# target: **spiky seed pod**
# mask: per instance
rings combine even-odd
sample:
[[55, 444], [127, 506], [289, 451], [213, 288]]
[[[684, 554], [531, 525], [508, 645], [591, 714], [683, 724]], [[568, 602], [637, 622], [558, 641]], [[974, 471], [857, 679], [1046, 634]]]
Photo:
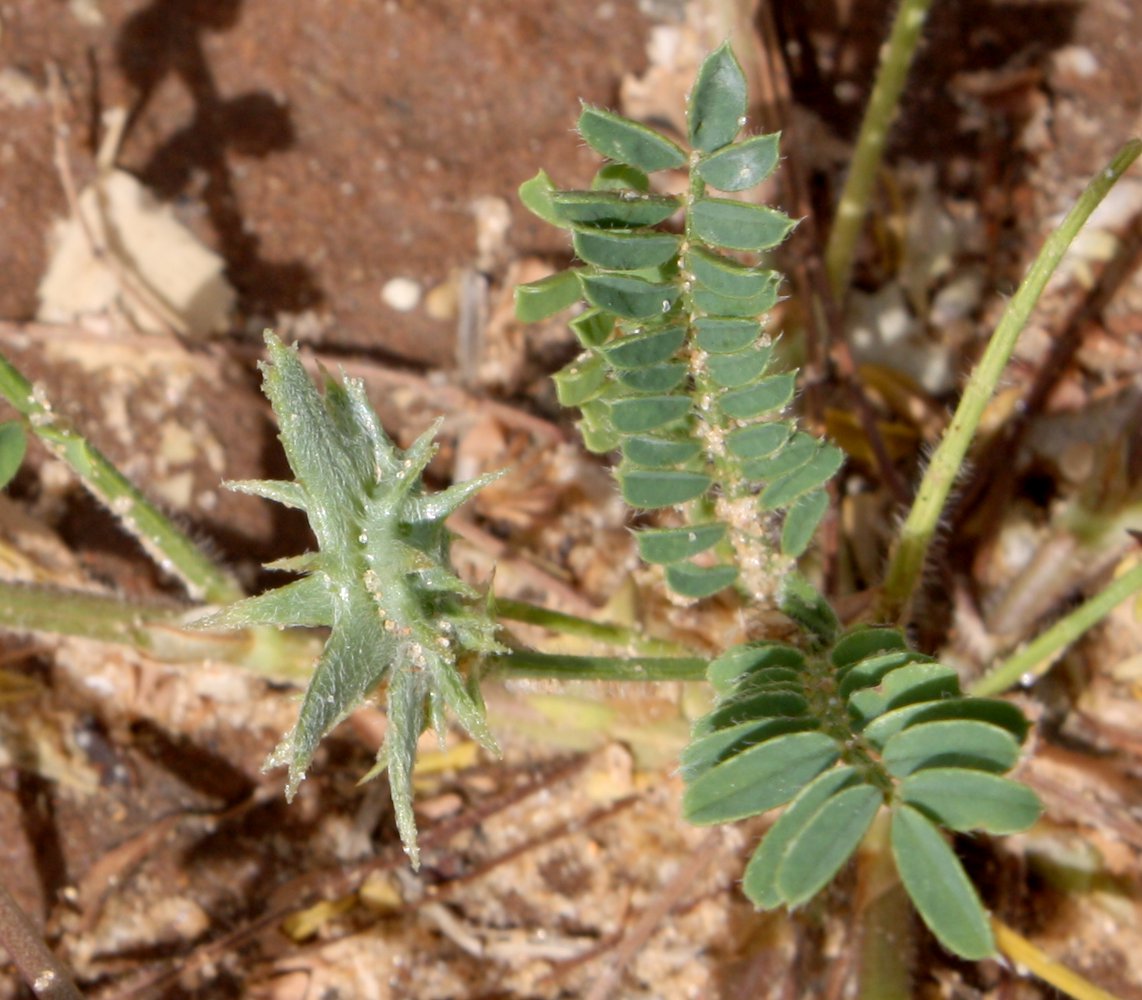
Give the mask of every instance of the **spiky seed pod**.
[[497, 753], [481, 701], [470, 692], [457, 665], [458, 654], [499, 652], [494, 623], [475, 591], [452, 573], [445, 517], [498, 474], [487, 475], [431, 495], [423, 489], [422, 476], [435, 451], [436, 424], [404, 452], [386, 436], [359, 380], [325, 378], [324, 393], [318, 392], [294, 350], [267, 331], [268, 361], [260, 365], [294, 481], [239, 481], [229, 486], [304, 511], [318, 542], [318, 551], [270, 565], [302, 572], [302, 579], [221, 609], [196, 622], [202, 628], [233, 629], [261, 626], [326, 626], [332, 629], [305, 693], [297, 722], [266, 761], [266, 769], [285, 765], [289, 770], [287, 797], [292, 798], [321, 739], [380, 685], [387, 684], [388, 730], [373, 773], [387, 767], [399, 832], [414, 866], [419, 862], [412, 802], [411, 774], [418, 740], [427, 719], [441, 735], [447, 708], [478, 743]]

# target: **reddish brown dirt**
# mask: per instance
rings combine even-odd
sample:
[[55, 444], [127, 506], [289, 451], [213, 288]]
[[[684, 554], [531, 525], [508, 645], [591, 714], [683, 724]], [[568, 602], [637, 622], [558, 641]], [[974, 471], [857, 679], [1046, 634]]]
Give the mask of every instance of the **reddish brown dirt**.
[[[486, 278], [493, 313], [519, 265], [565, 258], [565, 240], [521, 210], [513, 192], [542, 165], [565, 187], [586, 182], [596, 163], [571, 131], [580, 99], [616, 107], [623, 75], [644, 70], [649, 30], [684, 4], [597, 0], [539, 4], [526, 0], [148, 0], [8, 0], [0, 10], [0, 239], [0, 346], [133, 478], [158, 497], [254, 588], [260, 562], [305, 548], [305, 525], [264, 503], [218, 489], [220, 479], [286, 474], [254, 369], [266, 324], [363, 374], [388, 427], [405, 445], [439, 410], [447, 415], [444, 452], [431, 474], [445, 480], [462, 460], [518, 470], [477, 506], [464, 566], [485, 581], [495, 552], [498, 584], [573, 611], [626, 607], [630, 538], [610, 480], [577, 452], [544, 375], [569, 354], [564, 331], [501, 329], [506, 401], [439, 376], [457, 367], [460, 316], [453, 300], [462, 275]], [[559, 711], [542, 692], [488, 695], [508, 759], [455, 763], [419, 788], [427, 866], [412, 878], [398, 849], [384, 782], [358, 787], [385, 723], [368, 712], [325, 744], [292, 807], [259, 765], [293, 717], [294, 703], [277, 685], [207, 662], [171, 666], [104, 644], [2, 636], [0, 677], [26, 686], [0, 690], [0, 836], [0, 878], [74, 965], [92, 997], [582, 997], [614, 971], [617, 997], [843, 996], [854, 961], [838, 917], [755, 915], [736, 889], [756, 828], [709, 837], [680, 823], [674, 758], [686, 729], [674, 692], [619, 701], [593, 688]], [[947, 353], [965, 370], [1038, 243], [1084, 182], [1142, 122], [1141, 0], [1097, 2], [938, 2], [893, 139], [857, 281], [870, 294], [894, 279], [913, 163], [934, 165], [940, 206], [971, 207], [970, 233], [955, 262], [985, 275], [980, 302]], [[80, 185], [92, 178], [102, 111], [121, 106], [131, 114], [119, 161], [224, 258], [239, 301], [232, 328], [206, 345], [32, 323], [52, 222], [67, 211], [53, 157], [47, 64], [61, 71], [70, 162]], [[882, 0], [807, 0], [773, 4], [797, 102], [792, 123], [813, 206], [828, 218], [892, 7]], [[1068, 836], [1078, 813], [1106, 862], [1101, 891], [1116, 904], [1137, 888], [1142, 835], [1128, 812], [1137, 796], [1136, 672], [1090, 695], [1110, 720], [1101, 729], [1080, 711], [1077, 735], [1055, 702], [1047, 706], [1038, 785]], [[34, 449], [0, 512], [6, 549], [30, 553], [11, 573], [133, 596], [179, 596], [105, 514]], [[1080, 903], [1022, 871], [1023, 855], [969, 845], [968, 862], [1005, 918], [1043, 931], [1057, 953], [1128, 998], [1137, 931], [1094, 936], [1102, 910], [1072, 933]], [[1051, 439], [969, 483], [937, 580], [988, 603], [991, 542], [1013, 497], [1043, 514], [1057, 487]], [[1052, 399], [1079, 411], [1136, 379], [1142, 338], [1142, 291], [1129, 268], [1120, 293], [1083, 331], [1085, 349]], [[918, 996], [1049, 996], [988, 963], [966, 968], [931, 947]], [[1056, 299], [1011, 378], [1029, 381], [1081, 295]], [[714, 607], [702, 622], [672, 608], [660, 614], [680, 634], [717, 643], [739, 626], [730, 610]], [[616, 971], [625, 933], [673, 892], [682, 893], [647, 944]], [[509, 218], [503, 243], [480, 249], [476, 224], [481, 199], [501, 199]], [[925, 626], [942, 641], [971, 646], [947, 599]], [[885, 527], [898, 510], [855, 461], [849, 500], [877, 489]], [[381, 294], [394, 277], [415, 281], [421, 300], [399, 312]], [[197, 450], [180, 466], [163, 446], [170, 428], [193, 430]], [[293, 912], [324, 901], [310, 934], [284, 923]], [[916, 434], [899, 472], [910, 478], [930, 437]], [[1129, 450], [1122, 416], [1096, 439]], [[0, 999], [22, 996], [14, 973], [0, 965]], [[1087, 651], [1069, 665], [1073, 675], [1099, 658]], [[940, 419], [954, 394], [927, 401]], [[1099, 753], [1058, 749], [1077, 737]], [[1112, 664], [1137, 653], [1121, 638]]]
[[[442, 365], [452, 363], [452, 323], [430, 319], [423, 310], [397, 315], [379, 297], [386, 280], [408, 275], [430, 289], [476, 259], [472, 199], [492, 195], [514, 201], [514, 189], [542, 163], [558, 167], [570, 181], [587, 179], [591, 158], [566, 136], [579, 99], [614, 104], [619, 77], [642, 64], [646, 24], [631, 2], [540, 6], [523, 2], [423, 2], [278, 4], [267, 0], [162, 0], [92, 4], [104, 23], [88, 28], [63, 7], [48, 17], [38, 0], [6, 5], [0, 59], [42, 85], [47, 61], [57, 63], [66, 80], [75, 161], [82, 166], [97, 145], [99, 111], [116, 105], [130, 109], [131, 122], [119, 161], [164, 199], [175, 201], [205, 239], [223, 253], [240, 294], [245, 326], [255, 334], [281, 314], [317, 309], [329, 331], [325, 341]], [[0, 315], [21, 319], [35, 311], [34, 289], [45, 264], [45, 236], [51, 219], [65, 211], [60, 188], [52, 182], [50, 120], [41, 99], [23, 109], [4, 108], [5, 239], [0, 249]], [[561, 253], [558, 240], [515, 207], [514, 251]]]

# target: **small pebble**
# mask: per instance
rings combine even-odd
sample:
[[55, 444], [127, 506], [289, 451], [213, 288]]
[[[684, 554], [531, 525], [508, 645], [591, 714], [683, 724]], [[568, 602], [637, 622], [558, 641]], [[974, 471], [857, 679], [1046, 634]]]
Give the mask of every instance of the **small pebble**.
[[406, 277], [397, 277], [386, 282], [381, 291], [382, 301], [395, 310], [401, 312], [409, 312], [417, 306], [421, 298], [421, 286], [413, 279]]

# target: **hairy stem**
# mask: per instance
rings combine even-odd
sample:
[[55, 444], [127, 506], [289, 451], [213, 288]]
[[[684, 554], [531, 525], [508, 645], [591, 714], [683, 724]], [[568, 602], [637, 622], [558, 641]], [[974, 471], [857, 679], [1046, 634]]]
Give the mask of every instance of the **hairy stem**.
[[596, 680], [627, 682], [699, 681], [705, 680], [707, 661], [696, 657], [641, 657], [631, 658], [546, 654], [523, 650], [507, 654], [491, 655], [484, 658], [484, 663], [490, 673], [497, 674], [504, 679]]
[[881, 810], [865, 838], [857, 855], [858, 879], [856, 916], [859, 922], [859, 997], [863, 1000], [906, 1000], [913, 996], [911, 967], [915, 951], [914, 916], [911, 905], [901, 883], [892, 854], [889, 836], [890, 822], [888, 810]]
[[174, 663], [210, 660], [232, 663], [281, 680], [302, 681], [308, 676], [317, 648], [312, 636], [302, 631], [280, 632], [273, 629], [252, 629], [226, 634], [208, 633], [183, 626], [189, 609], [162, 604], [125, 600], [118, 597], [33, 584], [0, 582], [0, 629], [72, 636], [130, 646], [164, 662]]
[[1142, 590], [1142, 562], [1114, 580], [1098, 594], [1084, 603], [1005, 661], [993, 669], [970, 687], [970, 694], [980, 696], [999, 694], [1018, 683], [1044, 675], [1061, 653], [1120, 604]]
[[539, 626], [560, 634], [585, 638], [609, 645], [627, 647], [640, 654], [652, 656], [687, 656], [692, 650], [677, 642], [646, 636], [637, 629], [612, 623], [592, 621], [588, 619], [552, 610], [526, 602], [496, 598], [494, 610], [498, 618]]
[[985, 408], [1012, 353], [1019, 334], [1058, 263], [1088, 217], [1142, 151], [1142, 140], [1136, 139], [1124, 145], [1111, 162], [1089, 184], [1058, 228], [1050, 234], [1002, 317], [968, 383], [955, 414], [926, 471], [915, 500], [894, 547], [877, 618], [886, 621], [902, 618], [917, 586], [936, 526]]
[[849, 173], [840, 199], [825, 253], [826, 271], [831, 289], [838, 302], [842, 301], [850, 281], [857, 240], [867, 211], [875, 178], [880, 165], [891, 120], [898, 104], [929, 8], [932, 0], [903, 0], [897, 13], [890, 36], [883, 49], [879, 68], [858, 137]]
[[191, 596], [212, 603], [227, 603], [245, 596], [237, 583], [204, 554], [202, 550], [115, 468], [113, 464], [52, 409], [39, 387], [33, 385], [0, 354], [0, 392], [25, 419], [28, 426], [54, 455], [70, 466], [91, 493], [113, 513], [139, 540], [148, 554], [163, 570], [180, 578]]

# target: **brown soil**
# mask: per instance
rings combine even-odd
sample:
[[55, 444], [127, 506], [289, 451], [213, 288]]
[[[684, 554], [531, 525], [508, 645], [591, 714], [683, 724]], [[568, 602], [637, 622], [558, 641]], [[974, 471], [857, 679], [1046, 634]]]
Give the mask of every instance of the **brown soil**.
[[[716, 3], [396, 0], [149, 0], [13, 0], [0, 9], [0, 348], [135, 481], [160, 500], [254, 589], [266, 581], [258, 566], [309, 545], [305, 524], [268, 504], [218, 488], [221, 480], [287, 475], [254, 368], [266, 325], [365, 380], [390, 432], [405, 445], [440, 412], [446, 417], [434, 481], [512, 464], [514, 476], [486, 492], [457, 531], [460, 569], [502, 592], [574, 612], [631, 617], [688, 641], [716, 647], [741, 628], [731, 608], [673, 609], [636, 573], [624, 514], [604, 470], [581, 453], [545, 377], [575, 350], [558, 324], [525, 333], [507, 317], [511, 286], [568, 257], [564, 240], [521, 209], [514, 190], [542, 165], [565, 187], [588, 182], [595, 159], [571, 131], [579, 100], [619, 107], [624, 76], [644, 73], [651, 31]], [[577, 688], [567, 700], [535, 687], [488, 693], [505, 761], [440, 755], [418, 791], [427, 864], [413, 876], [398, 849], [384, 781], [361, 786], [385, 721], [364, 711], [326, 743], [292, 806], [259, 765], [294, 716], [291, 690], [216, 662], [164, 663], [107, 643], [0, 635], [0, 879], [65, 957], [90, 997], [843, 997], [856, 972], [843, 880], [826, 912], [755, 915], [735, 885], [759, 828], [701, 831], [680, 823], [675, 759], [695, 707], [690, 694]], [[870, 300], [911, 282], [913, 315], [966, 274], [976, 283], [963, 316], [921, 329], [919, 354], [951, 375], [919, 389], [883, 375], [870, 394], [887, 424], [905, 425], [896, 473], [911, 483], [967, 368], [1039, 243], [1092, 174], [1142, 125], [1142, 3], [971, 2], [934, 4], [925, 49], [896, 126], [855, 284]], [[1048, 548], [1053, 512], [1097, 480], [1127, 523], [1136, 515], [1142, 288], [1137, 274], [1140, 201], [1136, 197], [1042, 304], [990, 427], [1008, 418], [1019, 390], [1036, 400], [1026, 424], [993, 437], [962, 486], [918, 637], [971, 673], [1101, 583], [1123, 549], [1073, 553], [999, 639], [987, 632], [1037, 550]], [[1138, 626], [1128, 614], [1078, 648], [1023, 704], [1041, 720], [1027, 776], [1048, 803], [1048, 828], [996, 848], [973, 841], [962, 852], [998, 915], [1120, 997], [1141, 996], [1138, 795]], [[62, 326], [34, 322], [53, 222], [68, 212], [54, 153], [48, 64], [60, 70], [68, 163], [80, 187], [93, 177], [105, 109], [125, 108], [129, 121], [117, 160], [225, 260], [238, 305], [229, 329], [208, 341], [144, 335], [112, 319]], [[787, 121], [759, 106], [761, 127], [783, 127], [810, 207], [828, 220], [893, 4], [806, 0], [772, 5], [795, 102]], [[35, 447], [0, 508], [3, 576], [154, 599], [184, 599], [99, 507]], [[852, 461], [829, 569], [839, 597], [873, 586], [899, 504], [866, 461]], [[916, 996], [1052, 996], [992, 963], [958, 964], [927, 942]], [[903, 234], [926, 211], [957, 228], [940, 271]], [[820, 356], [806, 411], [839, 437], [849, 419], [822, 403], [837, 386]], [[808, 234], [787, 265], [799, 293], [814, 246]], [[12, 968], [0, 965], [0, 1000], [25, 995]], [[394, 278], [414, 283], [407, 309], [393, 293]]]

